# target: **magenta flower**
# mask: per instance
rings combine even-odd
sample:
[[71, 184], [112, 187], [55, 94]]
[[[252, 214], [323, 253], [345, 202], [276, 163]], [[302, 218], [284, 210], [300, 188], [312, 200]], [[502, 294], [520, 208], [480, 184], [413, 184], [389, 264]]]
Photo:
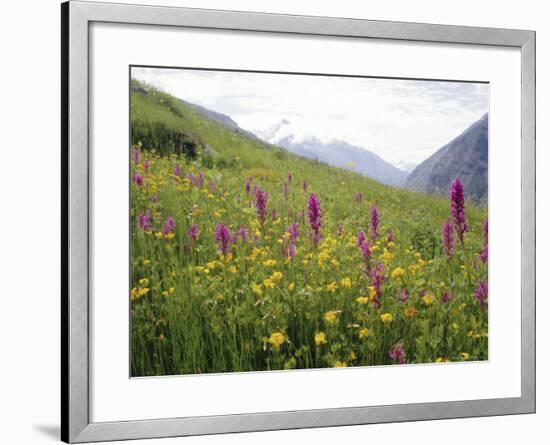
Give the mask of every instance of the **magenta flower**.
[[171, 216], [169, 216], [166, 221], [163, 227], [163, 234], [165, 234], [166, 235], [174, 232], [176, 226], [174, 218]]
[[450, 301], [451, 297], [449, 293], [448, 292], [444, 292], [441, 299], [443, 303], [448, 303]]
[[255, 201], [256, 211], [258, 219], [263, 226], [267, 213], [267, 209], [268, 193], [264, 191], [260, 188], [256, 186], [255, 197]]
[[361, 231], [358, 233], [357, 240], [357, 244], [365, 260], [368, 261], [370, 257], [372, 252], [371, 253], [370, 245], [368, 241], [364, 232], [365, 231]]
[[278, 214], [276, 210], [272, 210], [271, 217], [272, 215], [272, 220], [276, 220], [278, 215]]
[[138, 217], [139, 226], [144, 230], [147, 231], [151, 229], [151, 216], [148, 212], [144, 214], [140, 214]]
[[245, 185], [245, 189], [248, 196], [250, 195], [251, 189], [251, 183], [252, 177], [249, 177], [246, 182]]
[[177, 177], [180, 177], [181, 175], [182, 169], [181, 171], [181, 167], [178, 163], [175, 167], [174, 171], [174, 175]]
[[289, 238], [291, 242], [295, 242], [299, 236], [299, 225], [298, 223], [294, 223], [290, 225], [287, 230], [289, 234], [290, 238]]
[[321, 230], [322, 211], [319, 200], [316, 194], [312, 193], [309, 197], [308, 202], [308, 216], [310, 227], [310, 236], [314, 246], [316, 248], [322, 237]]
[[133, 160], [135, 165], [137, 165], [139, 163], [140, 159], [140, 152], [138, 148], [134, 148], [133, 151]]
[[443, 246], [444, 252], [450, 259], [454, 253], [454, 238], [453, 234], [454, 232], [454, 228], [453, 224], [450, 219], [447, 219], [443, 226], [442, 232]]
[[283, 254], [287, 256], [288, 258], [293, 259], [296, 255], [296, 247], [294, 243], [289, 243], [287, 247], [285, 248], [283, 248]]
[[481, 261], [484, 263], [487, 263], [488, 259], [488, 247], [487, 245], [482, 248], [482, 249], [479, 256]]
[[197, 185], [200, 187], [202, 187], [203, 186], [205, 177], [204, 176], [201, 171], [200, 173], [199, 171], [197, 178], [196, 176]]
[[289, 172], [288, 175], [288, 185], [290, 186], [292, 182], [293, 177], [291, 172]]
[[248, 229], [244, 226], [240, 226], [240, 227], [237, 233], [237, 236], [239, 236], [243, 242], [246, 242], [248, 238]]
[[204, 176], [200, 171], [197, 176], [194, 175], [190, 172], [185, 176], [191, 183], [193, 185], [196, 187], [202, 187], [204, 183]]
[[362, 244], [366, 242], [366, 236], [364, 232], [364, 231], [361, 230], [358, 234], [357, 239], [357, 243], [358, 247], [361, 247]]
[[381, 303], [382, 290], [381, 287], [385, 279], [385, 274], [384, 276], [385, 269], [381, 263], [377, 261], [375, 266], [372, 272], [372, 284], [375, 289], [375, 296], [373, 300], [373, 304], [377, 309], [380, 307]]
[[390, 231], [387, 236], [387, 243], [394, 242], [393, 232], [391, 231]]
[[402, 288], [404, 289], [401, 289], [397, 292], [396, 297], [401, 303], [405, 304], [407, 301], [409, 296], [406, 289]]
[[163, 227], [163, 234], [166, 235], [173, 233], [175, 229], [175, 225], [176, 226], [174, 218], [171, 216], [169, 216], [166, 221]]
[[286, 201], [288, 199], [289, 187], [288, 183], [285, 182], [283, 186], [283, 194]]
[[196, 243], [199, 235], [200, 233], [200, 227], [196, 224], [192, 224], [189, 228], [187, 233], [188, 233], [189, 238], [194, 242], [192, 243]]
[[477, 287], [474, 294], [474, 298], [478, 301], [483, 309], [487, 309], [488, 305], [488, 287], [486, 282], [480, 280], [477, 284]]
[[484, 222], [483, 226], [484, 244], [482, 250], [480, 254], [480, 259], [483, 263], [487, 263], [488, 259], [488, 220], [487, 218]]
[[227, 226], [223, 223], [218, 223], [215, 229], [215, 240], [218, 244], [219, 252], [224, 256], [230, 252], [230, 244], [232, 240], [231, 234]]
[[468, 229], [465, 217], [464, 208], [464, 188], [462, 183], [459, 178], [456, 178], [451, 185], [450, 195], [451, 207], [451, 214], [453, 218], [454, 222], [454, 227], [461, 242], [463, 244], [464, 235]]
[[302, 186], [304, 192], [307, 193], [308, 188], [308, 184], [307, 181], [304, 180]]
[[379, 216], [377, 207], [372, 205], [370, 213], [371, 219], [371, 237], [374, 241], [378, 236]]
[[141, 187], [143, 185], [144, 181], [143, 176], [135, 172], [132, 178], [133, 181], [136, 185]]
[[391, 359], [394, 364], [403, 364], [407, 363], [405, 350], [404, 349], [402, 343], [396, 343], [388, 353], [389, 358]]
[[148, 159], [146, 159], [143, 164], [145, 173], [147, 173], [148, 175], [150, 168], [150, 163]]

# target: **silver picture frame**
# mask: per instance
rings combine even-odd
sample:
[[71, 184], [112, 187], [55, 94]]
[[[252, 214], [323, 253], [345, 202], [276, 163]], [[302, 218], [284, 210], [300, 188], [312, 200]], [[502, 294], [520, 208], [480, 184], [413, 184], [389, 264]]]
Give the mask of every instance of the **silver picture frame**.
[[[63, 441], [71, 443], [289, 429], [438, 419], [535, 413], [535, 35], [533, 31], [316, 17], [164, 7], [70, 1], [61, 5], [62, 29], [62, 158], [62, 334], [61, 435]], [[90, 422], [89, 290], [91, 286], [90, 275], [90, 189], [88, 137], [89, 115], [88, 71], [89, 63], [89, 26], [95, 22], [201, 28], [235, 31], [265, 32], [325, 36], [482, 45], [519, 48], [521, 52], [521, 241], [521, 397], [507, 398], [357, 407], [344, 407], [300, 411], [171, 418], [114, 422]]]

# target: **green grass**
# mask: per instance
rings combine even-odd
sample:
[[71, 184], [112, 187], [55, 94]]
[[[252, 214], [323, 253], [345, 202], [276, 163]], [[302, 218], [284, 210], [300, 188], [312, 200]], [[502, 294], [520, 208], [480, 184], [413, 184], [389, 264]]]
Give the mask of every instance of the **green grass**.
[[[398, 343], [402, 344], [408, 363], [488, 359], [487, 313], [473, 297], [479, 281], [487, 282], [487, 266], [476, 259], [483, 246], [482, 226], [487, 210], [467, 203], [466, 212], [469, 228], [464, 245], [456, 245], [454, 258], [446, 259], [441, 250], [441, 226], [449, 216], [449, 200], [385, 186], [356, 173], [298, 157], [282, 150], [241, 136], [205, 117], [171, 96], [139, 84], [130, 97], [133, 143], [141, 142], [140, 161], [130, 167], [145, 178], [143, 185], [131, 184], [131, 369], [134, 376], [324, 367], [391, 364], [388, 352]], [[356, 298], [373, 296], [372, 283], [363, 270], [367, 264], [356, 244], [358, 230], [369, 231], [370, 207], [376, 205], [380, 214], [380, 234], [372, 243], [374, 250], [368, 264], [372, 269], [377, 261], [385, 268], [380, 308]], [[321, 245], [314, 247], [308, 233], [307, 200], [310, 192], [318, 195], [323, 212]], [[221, 256], [214, 235], [216, 224], [225, 223], [234, 234], [242, 225], [250, 232], [248, 238], [231, 246], [231, 255]], [[259, 223], [252, 194], [249, 198], [244, 185], [250, 176], [253, 184], [269, 192], [269, 214], [264, 224]], [[196, 141], [196, 153], [182, 152], [174, 154], [162, 143], [177, 133]], [[289, 224], [300, 223], [296, 258], [290, 259], [283, 253]], [[205, 175], [203, 186], [195, 186], [185, 177], [187, 173], [199, 174]], [[138, 225], [138, 216], [144, 214], [151, 215], [151, 227], [145, 230]], [[163, 226], [169, 216], [176, 222], [174, 233], [164, 236]], [[193, 223], [201, 228], [196, 244], [186, 233]], [[283, 195], [283, 185], [291, 172], [288, 200]], [[409, 296], [405, 304], [395, 297], [405, 290]], [[451, 293], [450, 303], [441, 302], [443, 292]], [[382, 322], [381, 314], [392, 314], [392, 322]], [[402, 277], [392, 274], [398, 267], [406, 271]], [[183, 169], [180, 177], [173, 176], [177, 164]], [[365, 196], [361, 203], [354, 199], [359, 191]], [[144, 161], [149, 161], [149, 173], [144, 172]], [[163, 128], [155, 140], [154, 128]], [[147, 135], [147, 144], [138, 138]], [[344, 234], [337, 234], [341, 224]], [[390, 232], [394, 241], [388, 242]]]

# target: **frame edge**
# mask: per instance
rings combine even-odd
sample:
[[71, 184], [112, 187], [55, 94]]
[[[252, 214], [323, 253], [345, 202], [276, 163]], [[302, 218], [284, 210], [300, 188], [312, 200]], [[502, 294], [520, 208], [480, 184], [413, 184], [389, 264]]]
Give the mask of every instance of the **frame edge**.
[[[511, 30], [411, 23], [379, 22], [365, 20], [319, 17], [286, 16], [274, 14], [112, 4], [72, 1], [61, 4], [61, 168], [61, 319], [61, 440], [70, 443], [96, 441], [260, 431], [392, 422], [391, 409], [401, 410], [402, 421], [410, 421], [532, 413], [536, 411], [535, 392], [535, 93], [535, 35], [533, 31]], [[89, 423], [88, 290], [88, 185], [88, 24], [92, 21], [143, 23], [171, 26], [184, 26], [197, 18], [201, 20], [194, 27], [239, 30], [396, 39], [424, 41], [521, 47], [522, 141], [522, 345], [528, 344], [529, 348], [522, 347], [521, 380], [522, 395], [518, 398], [371, 407], [365, 407], [223, 416], [141, 420], [122, 422]], [[320, 24], [329, 24], [324, 33], [311, 31]], [[222, 16], [226, 17], [228, 26], [214, 25]], [[156, 13], [150, 21], [143, 21], [153, 9]], [[352, 32], [344, 33], [345, 23], [352, 25]], [[290, 30], [285, 31], [283, 21], [288, 22]], [[468, 413], [475, 408], [476, 412], [473, 416]], [[272, 18], [275, 24], [266, 24]]]

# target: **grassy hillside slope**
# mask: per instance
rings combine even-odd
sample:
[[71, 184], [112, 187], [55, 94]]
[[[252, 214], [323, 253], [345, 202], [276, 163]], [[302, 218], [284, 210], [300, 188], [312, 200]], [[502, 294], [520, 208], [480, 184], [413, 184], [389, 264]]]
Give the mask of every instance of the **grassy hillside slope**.
[[[132, 376], [361, 365], [487, 359], [487, 311], [475, 296], [480, 284], [487, 281], [487, 266], [478, 257], [484, 243], [482, 226], [486, 211], [466, 204], [466, 216], [469, 228], [463, 245], [457, 242], [451, 259], [441, 251], [441, 226], [449, 216], [449, 200], [385, 186], [355, 173], [298, 157], [283, 150], [246, 137], [211, 120], [175, 98], [134, 81], [131, 96], [132, 151], [131, 218], [131, 258]], [[308, 204], [314, 193], [321, 208], [319, 244], [312, 241]], [[357, 234], [365, 231], [370, 254], [367, 258], [358, 246]], [[372, 233], [371, 210], [375, 206], [379, 215], [378, 234]], [[265, 219], [257, 199], [267, 192]], [[298, 223], [297, 239], [287, 229]]]

